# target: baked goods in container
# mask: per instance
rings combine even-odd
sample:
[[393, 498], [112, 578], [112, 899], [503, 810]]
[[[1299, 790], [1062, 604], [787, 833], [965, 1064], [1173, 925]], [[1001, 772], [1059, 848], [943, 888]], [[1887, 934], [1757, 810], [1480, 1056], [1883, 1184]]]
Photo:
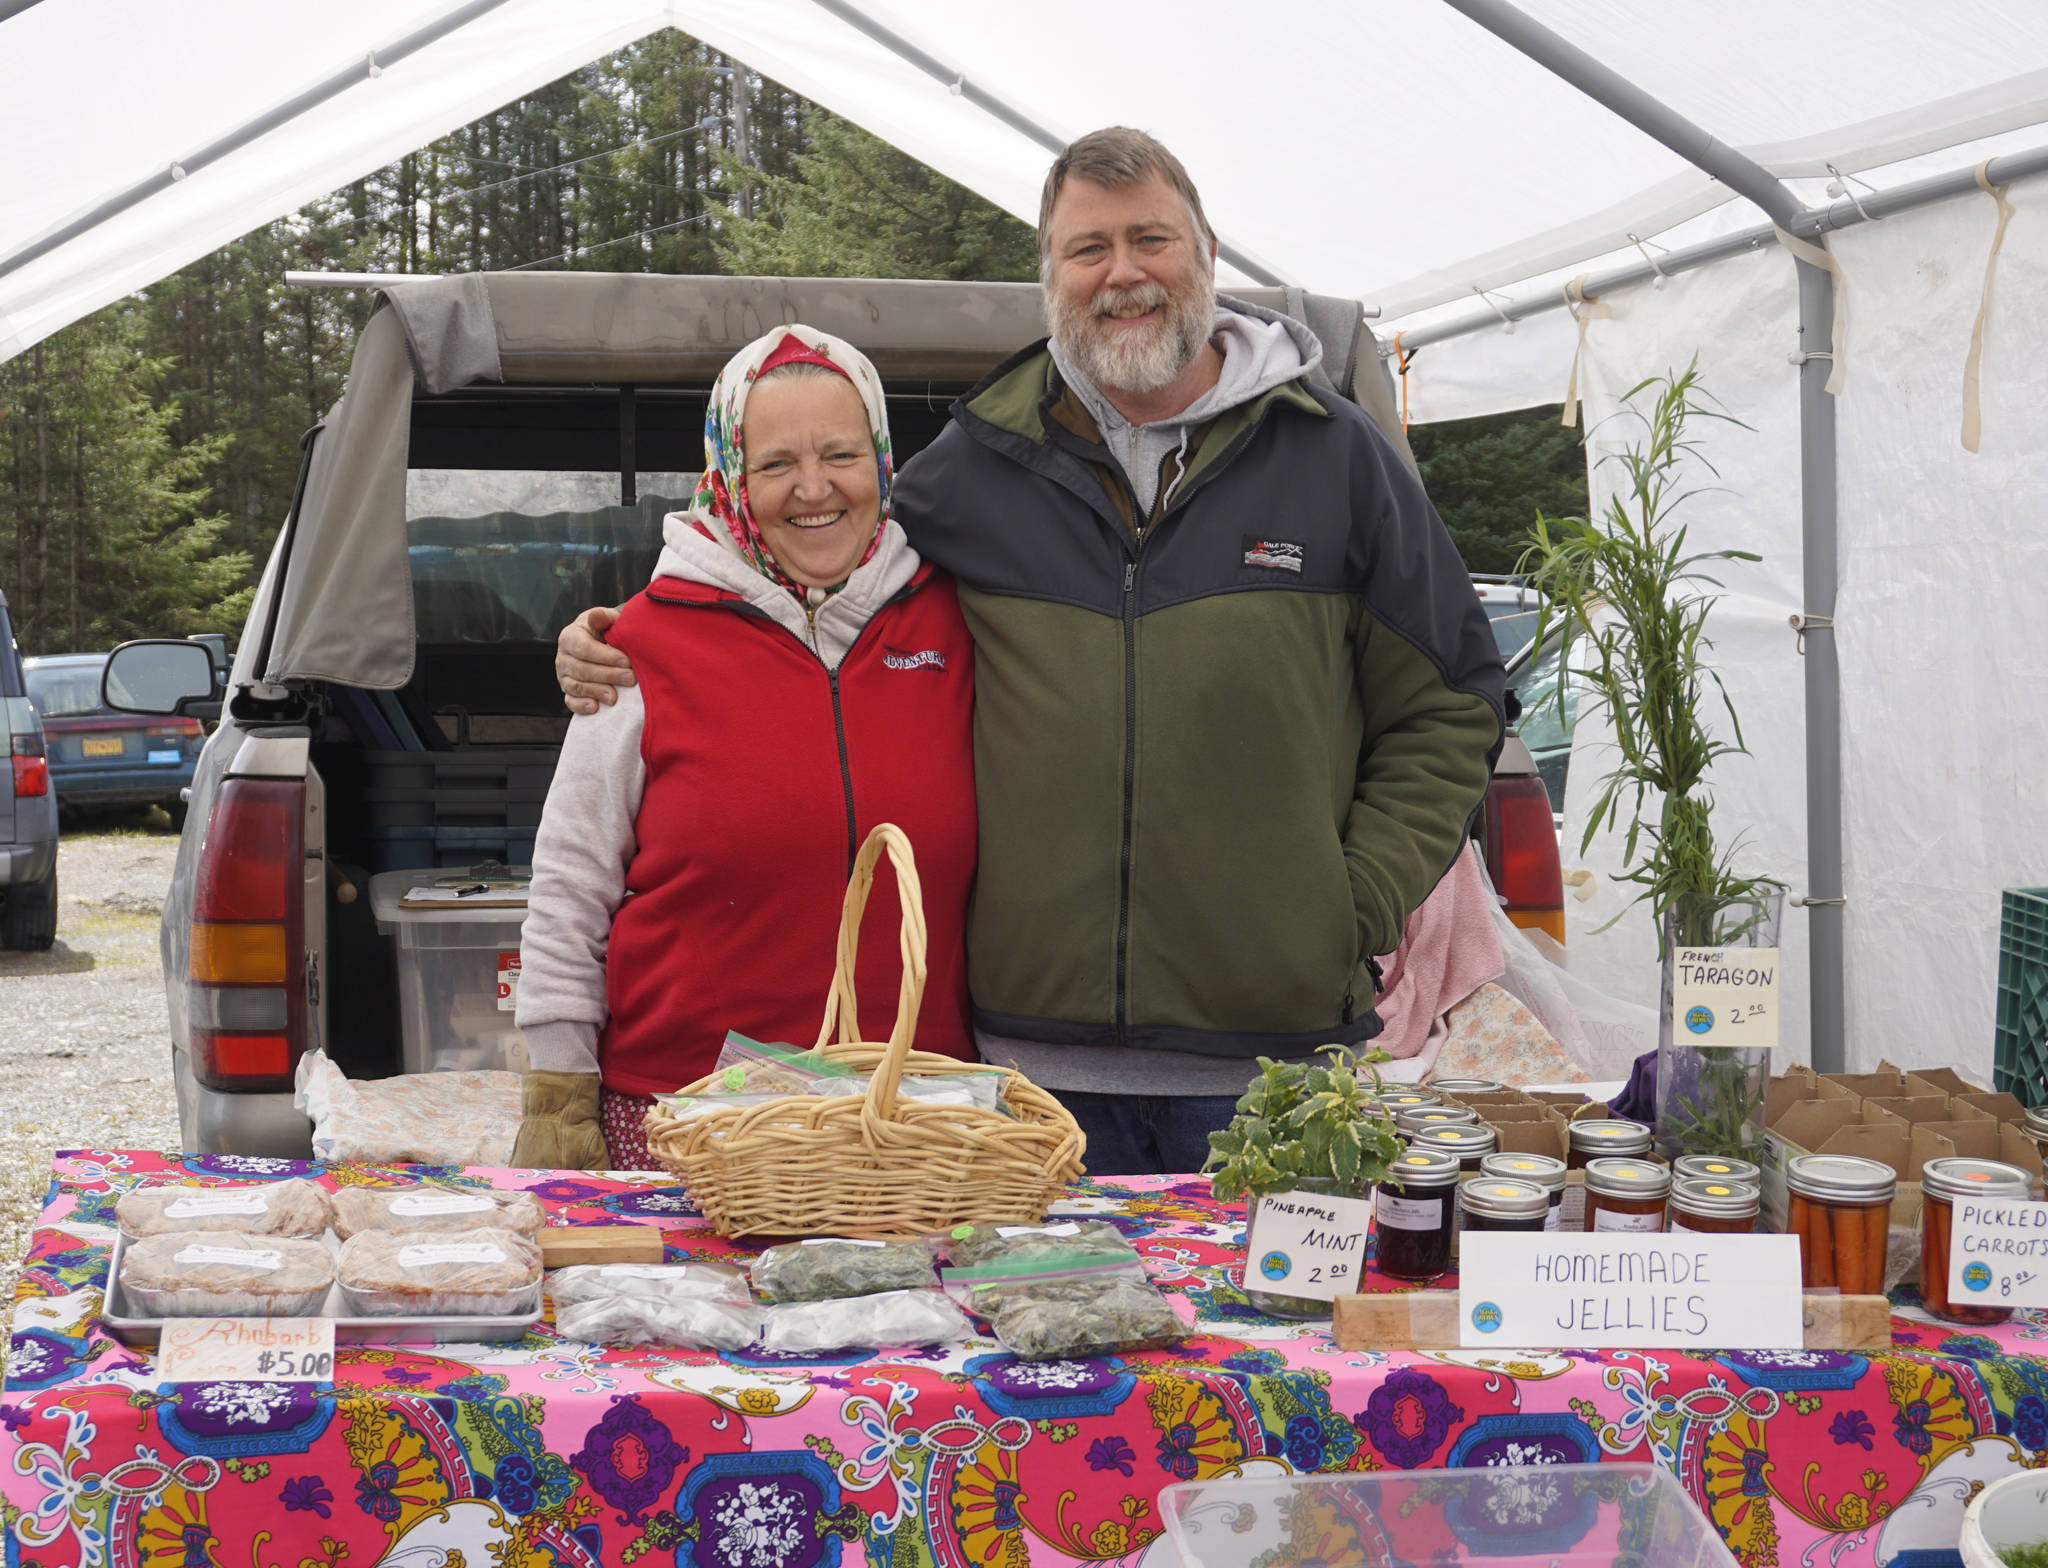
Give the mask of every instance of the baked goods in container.
[[480, 1228], [464, 1231], [363, 1231], [342, 1244], [337, 1275], [349, 1314], [365, 1316], [512, 1316], [536, 1310], [541, 1279], [541, 1253], [535, 1241], [503, 1228]]
[[546, 1220], [538, 1201], [526, 1192], [421, 1185], [401, 1188], [344, 1187], [333, 1195], [333, 1229], [344, 1240], [364, 1231], [383, 1230], [440, 1231], [468, 1230], [483, 1227], [507, 1229], [528, 1237], [537, 1236]]
[[133, 1312], [145, 1317], [202, 1316], [238, 1317], [307, 1316], [318, 1314], [334, 1277], [333, 1259], [322, 1241], [226, 1230], [206, 1230], [154, 1236], [125, 1244], [118, 1281]]
[[132, 1240], [200, 1231], [232, 1231], [256, 1235], [317, 1238], [329, 1227], [329, 1206], [326, 1192], [312, 1181], [294, 1178], [282, 1181], [221, 1186], [168, 1185], [140, 1188], [124, 1194], [116, 1204], [116, 1217], [121, 1232]]

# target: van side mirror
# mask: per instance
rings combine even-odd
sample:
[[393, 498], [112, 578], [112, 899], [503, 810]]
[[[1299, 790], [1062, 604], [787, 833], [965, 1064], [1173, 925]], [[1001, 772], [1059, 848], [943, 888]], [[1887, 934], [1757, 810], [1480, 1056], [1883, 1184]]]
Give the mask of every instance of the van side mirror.
[[205, 717], [200, 708], [211, 705], [217, 717], [219, 692], [212, 655], [204, 645], [186, 640], [147, 639], [120, 644], [108, 658], [102, 677], [102, 703], [111, 710], [151, 715]]

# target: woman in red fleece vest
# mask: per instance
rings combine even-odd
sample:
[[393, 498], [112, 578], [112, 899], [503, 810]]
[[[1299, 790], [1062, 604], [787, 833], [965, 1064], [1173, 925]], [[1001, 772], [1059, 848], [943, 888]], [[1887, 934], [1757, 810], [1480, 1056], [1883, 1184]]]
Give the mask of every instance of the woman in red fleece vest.
[[[930, 942], [928, 982], [915, 1047], [970, 1060], [963, 921], [975, 863], [976, 826], [970, 729], [974, 656], [951, 580], [920, 561], [888, 514], [893, 472], [881, 384], [865, 356], [833, 336], [795, 325], [774, 330], [731, 360], [715, 385], [706, 419], [706, 466], [690, 511], [669, 515], [654, 581], [627, 605], [609, 638], [630, 654], [640, 679], [612, 705], [571, 723], [539, 831], [516, 1018], [530, 1050], [516, 1163], [541, 1167], [653, 1169], [640, 1124], [652, 1096], [709, 1073], [726, 1032], [809, 1045], [821, 1025], [843, 892], [857, 846], [880, 821], [904, 828], [917, 854]], [[864, 1038], [884, 1039], [900, 979], [895, 886], [884, 878], [869, 901], [857, 977]]]

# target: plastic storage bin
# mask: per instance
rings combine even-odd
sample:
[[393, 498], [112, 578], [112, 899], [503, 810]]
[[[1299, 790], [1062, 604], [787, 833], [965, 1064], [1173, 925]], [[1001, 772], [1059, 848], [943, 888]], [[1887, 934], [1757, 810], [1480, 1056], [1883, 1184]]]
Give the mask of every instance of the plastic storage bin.
[[1266, 1477], [1177, 1484], [1161, 1493], [1161, 1512], [1185, 1568], [1249, 1568], [1257, 1560], [1352, 1568], [1388, 1563], [1475, 1564], [1502, 1568], [1737, 1568], [1733, 1555], [1672, 1474], [1651, 1464], [1595, 1463]]
[[377, 873], [370, 878], [371, 907], [380, 931], [396, 934], [404, 1070], [408, 1073], [492, 1069], [524, 1072], [528, 1063], [525, 1043], [513, 1021], [524, 907], [401, 908], [401, 901], [413, 887], [432, 883], [433, 875], [412, 869]]
[[2012, 1093], [2029, 1107], [2048, 1101], [2048, 888], [2012, 888], [2004, 891], [2001, 918], [1993, 1088]]
[[368, 785], [362, 794], [368, 815], [371, 869], [376, 872], [408, 868], [459, 868], [493, 859], [515, 866], [531, 862], [537, 828], [555, 767], [554, 748], [464, 747], [447, 750], [367, 753]]

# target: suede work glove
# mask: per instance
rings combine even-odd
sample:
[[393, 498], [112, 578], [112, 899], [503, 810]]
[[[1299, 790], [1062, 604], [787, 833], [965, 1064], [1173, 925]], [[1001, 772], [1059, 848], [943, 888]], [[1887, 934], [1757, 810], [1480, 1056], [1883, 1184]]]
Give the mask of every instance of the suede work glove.
[[522, 1080], [522, 1118], [511, 1161], [521, 1167], [553, 1169], [602, 1170], [611, 1168], [611, 1159], [600, 1121], [600, 1075], [594, 1072], [529, 1071]]

